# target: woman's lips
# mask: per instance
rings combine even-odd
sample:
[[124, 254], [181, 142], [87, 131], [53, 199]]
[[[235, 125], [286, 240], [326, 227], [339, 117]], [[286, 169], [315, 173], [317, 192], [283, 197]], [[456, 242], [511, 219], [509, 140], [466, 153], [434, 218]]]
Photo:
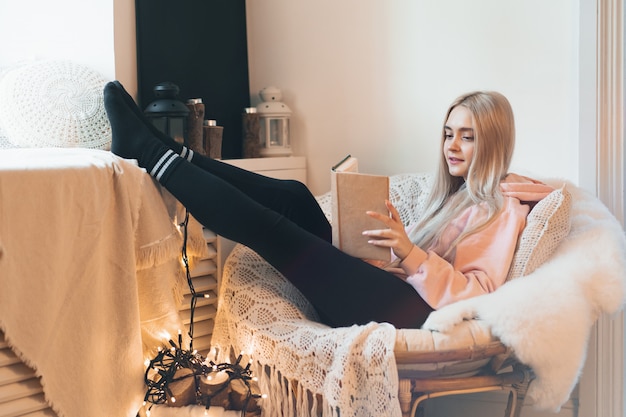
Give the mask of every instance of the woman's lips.
[[464, 160], [454, 157], [448, 157], [448, 161], [449, 163], [455, 165], [453, 164], [458, 164], [463, 162]]

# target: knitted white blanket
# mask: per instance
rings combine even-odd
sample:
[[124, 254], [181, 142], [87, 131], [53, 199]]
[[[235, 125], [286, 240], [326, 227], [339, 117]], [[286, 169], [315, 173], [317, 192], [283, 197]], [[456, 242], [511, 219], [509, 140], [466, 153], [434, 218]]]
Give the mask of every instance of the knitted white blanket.
[[265, 415], [281, 415], [285, 417], [306, 416], [336, 416], [357, 417], [400, 416], [400, 411], [397, 399], [398, 381], [393, 352], [395, 339], [395, 329], [391, 325], [372, 323], [368, 325], [333, 329], [315, 322], [316, 314], [306, 299], [281, 275], [252, 250], [238, 244], [225, 265], [213, 343], [221, 349], [219, 360], [224, 361], [232, 349], [254, 359], [261, 390], [268, 398], [262, 402]]

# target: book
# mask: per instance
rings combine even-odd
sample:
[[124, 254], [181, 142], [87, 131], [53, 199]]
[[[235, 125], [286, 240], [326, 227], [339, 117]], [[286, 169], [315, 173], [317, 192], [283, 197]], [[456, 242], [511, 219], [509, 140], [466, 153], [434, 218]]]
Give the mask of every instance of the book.
[[349, 155], [331, 168], [331, 201], [332, 223], [332, 244], [347, 254], [363, 259], [389, 261], [391, 260], [391, 248], [375, 246], [367, 242], [371, 237], [361, 235], [363, 231], [385, 228], [383, 223], [367, 215], [365, 211], [374, 211], [385, 214], [389, 213], [384, 201], [389, 198], [389, 177], [385, 176], [360, 173], [358, 169], [358, 159]]

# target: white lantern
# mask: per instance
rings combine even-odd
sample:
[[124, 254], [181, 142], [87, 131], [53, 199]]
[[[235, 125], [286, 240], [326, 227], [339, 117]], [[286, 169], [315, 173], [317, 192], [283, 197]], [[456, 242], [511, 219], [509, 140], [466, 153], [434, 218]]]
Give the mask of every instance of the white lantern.
[[275, 87], [266, 87], [260, 91], [260, 97], [264, 101], [257, 106], [260, 123], [260, 155], [265, 157], [282, 156], [287, 156], [292, 155], [290, 139], [290, 121], [291, 111], [288, 106], [281, 102], [282, 96], [281, 90]]

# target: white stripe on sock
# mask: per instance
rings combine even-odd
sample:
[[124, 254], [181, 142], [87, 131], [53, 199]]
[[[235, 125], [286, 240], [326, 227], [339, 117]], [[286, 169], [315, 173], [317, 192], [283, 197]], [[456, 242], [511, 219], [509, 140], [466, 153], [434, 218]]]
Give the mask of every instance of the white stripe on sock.
[[171, 157], [171, 155], [176, 155], [173, 151], [168, 149], [164, 155], [159, 159], [152, 169], [150, 173], [150, 175], [154, 177], [161, 168], [167, 159]]
[[163, 175], [170, 166], [179, 156], [176, 154], [172, 152], [172, 154], [163, 165], [157, 174], [155, 178], [159, 181]]
[[184, 150], [180, 151], [180, 156], [191, 162], [191, 158], [193, 158], [193, 151], [187, 147], [183, 145], [183, 149]]
[[190, 149], [184, 146], [183, 146], [181, 151], [180, 156], [186, 159], [190, 162], [192, 161], [193, 155], [194, 154], [193, 150]]

